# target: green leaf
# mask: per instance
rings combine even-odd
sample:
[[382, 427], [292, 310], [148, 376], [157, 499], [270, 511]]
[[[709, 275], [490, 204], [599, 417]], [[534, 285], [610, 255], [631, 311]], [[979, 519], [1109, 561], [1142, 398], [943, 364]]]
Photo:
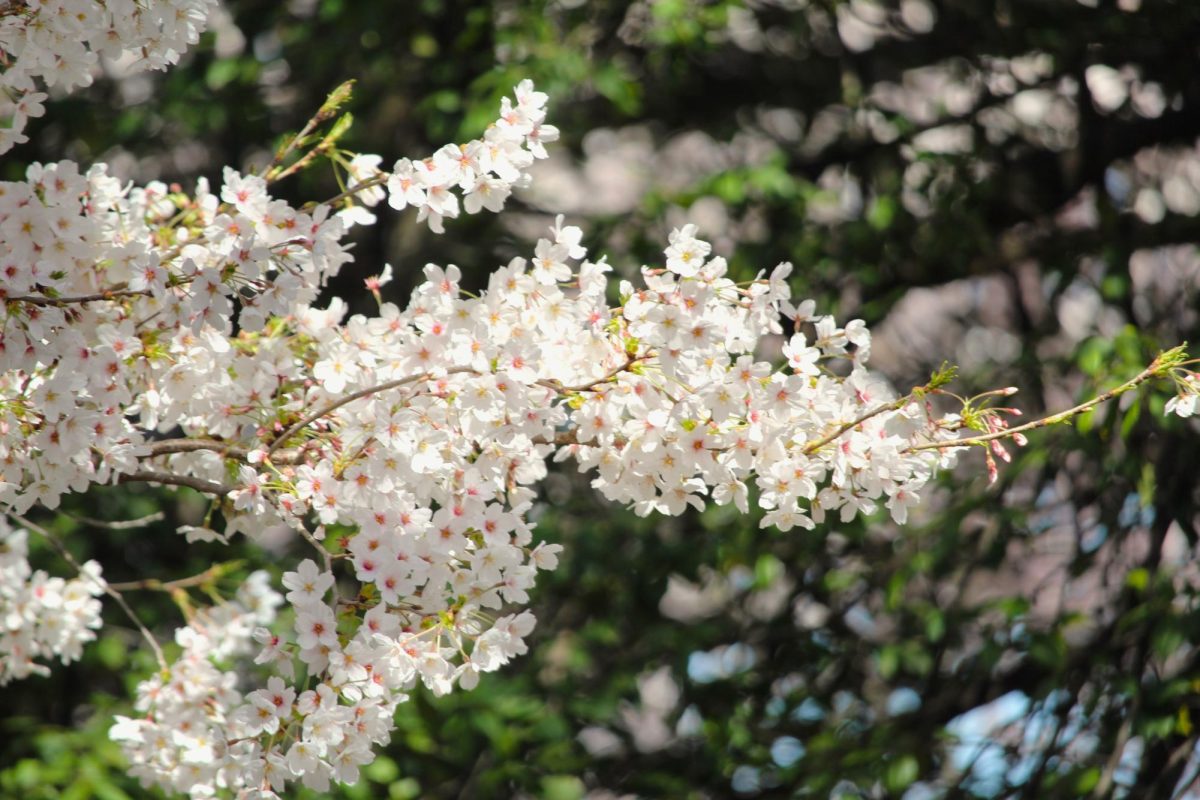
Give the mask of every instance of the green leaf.
[[1101, 775], [1101, 771], [1099, 767], [1092, 767], [1078, 774], [1075, 780], [1075, 793], [1079, 795], [1090, 793], [1098, 783]]
[[890, 680], [895, 676], [899, 668], [900, 661], [898, 649], [895, 645], [890, 644], [885, 646], [878, 651], [878, 668], [881, 676], [885, 681]]
[[1043, 665], [1050, 668], [1058, 668], [1063, 666], [1066, 662], [1067, 649], [1065, 640], [1058, 632], [1055, 631], [1036, 635], [1030, 647], [1029, 652], [1031, 658]]
[[875, 230], [880, 231], [890, 227], [895, 216], [896, 210], [896, 204], [893, 198], [889, 196], [878, 196], [872, 203], [867, 212], [867, 221]]
[[592, 80], [597, 92], [611, 102], [624, 115], [633, 116], [641, 110], [641, 87], [621, 65], [609, 64], [594, 73]]
[[210, 66], [205, 77], [205, 81], [209, 89], [218, 90], [230, 83], [237, 75], [239, 71], [238, 61], [232, 58], [216, 60]]
[[421, 791], [420, 784], [415, 780], [411, 778], [406, 778], [393, 783], [388, 788], [388, 794], [389, 800], [413, 800], [421, 795]]
[[324, 138], [322, 144], [325, 145], [331, 145], [335, 143], [348, 132], [353, 123], [353, 115], [349, 112], [344, 112], [334, 124], [329, 132]]
[[94, 795], [97, 800], [131, 800], [130, 796], [125, 792], [115, 785], [105, 780], [96, 783], [93, 787]]
[[1121, 427], [1121, 439], [1127, 439], [1140, 418], [1142, 406], [1140, 402], [1135, 402], [1124, 414]]
[[887, 769], [884, 780], [886, 788], [891, 792], [901, 792], [917, 780], [919, 773], [919, 765], [915, 757], [911, 755], [903, 755], [890, 763]]
[[364, 775], [372, 782], [384, 784], [389, 784], [397, 780], [399, 776], [399, 767], [393, 759], [385, 755], [381, 755], [363, 769]]
[[585, 787], [582, 781], [577, 777], [568, 775], [553, 775], [542, 778], [542, 792], [541, 797], [545, 800], [579, 800], [584, 796]]
[[1080, 369], [1089, 375], [1094, 376], [1098, 375], [1101, 371], [1112, 351], [1112, 344], [1108, 339], [1100, 337], [1092, 337], [1081, 346], [1076, 359]]
[[911, 673], [922, 677], [927, 675], [933, 670], [933, 658], [931, 653], [917, 641], [909, 641], [901, 652], [903, 667]]
[[784, 566], [778, 558], [770, 554], [765, 554], [756, 561], [755, 568], [754, 588], [759, 590], [768, 588], [775, 583], [785, 570]]
[[351, 99], [353, 87], [356, 81], [349, 80], [342, 83], [328, 95], [324, 103], [319, 110], [318, 115], [319, 119], [326, 119], [332, 116], [346, 103]]
[[1124, 299], [1128, 293], [1129, 287], [1129, 280], [1127, 276], [1113, 274], [1105, 277], [1101, 284], [1101, 292], [1106, 299], [1112, 301], [1118, 301]]
[[1125, 583], [1130, 588], [1136, 591], [1143, 591], [1147, 588], [1149, 581], [1149, 571], [1144, 568], [1138, 568], [1130, 571], [1126, 577]]
[[12, 774], [13, 780], [18, 787], [30, 789], [37, 785], [41, 782], [41, 774], [42, 770], [40, 762], [34, 759], [24, 759], [17, 764]]
[[1178, 709], [1175, 728], [1178, 733], [1185, 737], [1190, 736], [1195, 724], [1191, 720], [1189, 709], [1185, 705]]
[[115, 635], [106, 635], [99, 640], [95, 647], [94, 651], [105, 668], [115, 670], [122, 668], [127, 660], [127, 649], [121, 638]]
[[926, 614], [925, 621], [926, 635], [930, 642], [938, 643], [944, 636], [946, 629], [945, 615], [938, 609], [932, 609]]

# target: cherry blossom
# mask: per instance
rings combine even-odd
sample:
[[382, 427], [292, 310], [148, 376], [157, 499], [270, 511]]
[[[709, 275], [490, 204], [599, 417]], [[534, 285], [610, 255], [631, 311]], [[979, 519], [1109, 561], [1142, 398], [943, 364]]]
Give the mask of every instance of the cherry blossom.
[[101, 626], [99, 596], [104, 591], [100, 565], [94, 561], [85, 562], [79, 577], [68, 580], [32, 570], [28, 562], [27, 530], [11, 528], [4, 517], [0, 517], [0, 685], [34, 674], [49, 674], [49, 668], [37, 660], [56, 657], [64, 664], [80, 659], [84, 644], [96, 638], [95, 630]]
[[0, 119], [7, 119], [8, 126], [0, 129], [0, 154], [27, 140], [23, 131], [29, 119], [42, 116], [47, 95], [37, 87], [69, 90], [90, 84], [101, 57], [112, 60], [124, 59], [126, 70], [164, 69], [177, 62], [186, 49], [197, 42], [207, 26], [208, 14], [216, 6], [215, 0], [106, 0], [102, 4], [89, 0], [60, 0], [56, 2], [21, 3], [0, 13], [0, 60], [6, 65], [0, 76]]
[[[575, 463], [601, 494], [642, 514], [678, 515], [714, 504], [763, 509], [762, 526], [810, 531], [832, 515], [844, 522], [884, 511], [903, 525], [931, 479], [969, 446], [984, 446], [989, 468], [1040, 421], [1012, 427], [1017, 410], [992, 405], [1007, 389], [941, 407], [948, 373], [901, 394], [870, 372], [871, 336], [862, 320], [839, 321], [792, 297], [789, 262], [739, 283], [692, 223], [671, 232], [661, 260], [615, 279], [605, 258], [590, 259], [581, 230], [559, 217], [527, 256], [497, 267], [479, 295], [461, 291], [459, 268], [432, 264], [404, 306], [380, 301], [377, 314], [351, 314], [337, 297], [318, 306], [321, 290], [352, 258], [346, 230], [375, 223], [382, 201], [440, 233], [461, 212], [499, 211], [559, 132], [545, 121], [547, 96], [523, 80], [479, 139], [444, 145], [428, 157], [396, 159], [361, 153], [344, 160], [350, 187], [337, 198], [298, 209], [271, 195], [273, 184], [304, 160], [249, 174], [226, 168], [217, 188], [201, 180], [189, 195], [160, 184], [124, 186], [101, 163], [84, 169], [69, 161], [32, 165], [23, 181], [0, 183], [0, 314], [0, 509], [11, 515], [56, 508], [64, 496], [100, 484], [142, 482], [192, 490], [211, 497], [224, 520], [180, 529], [188, 541], [226, 541], [284, 526], [315, 556], [282, 566], [281, 597], [267, 571], [253, 572], [227, 602], [195, 610], [174, 636], [183, 654], [169, 665], [145, 628], [161, 664], [138, 688], [134, 716], [118, 716], [111, 732], [143, 784], [193, 796], [275, 797], [297, 782], [321, 792], [333, 781], [352, 782], [391, 733], [395, 708], [420, 686], [437, 694], [467, 688], [524, 653], [536, 620], [526, 608], [540, 571], [556, 569], [562, 547], [537, 540], [530, 516], [549, 460]], [[83, 14], [70, 39], [39, 11], [0, 20], [0, 47], [14, 59], [2, 78], [18, 101], [5, 147], [41, 107], [36, 85], [84, 85], [98, 53], [139, 52], [149, 68], [170, 64], [200, 32], [208, 0], [93, 5], [69, 0]], [[24, 532], [0, 523], [0, 683], [46, 669], [37, 659], [74, 660], [98, 626], [101, 593], [132, 611], [91, 561], [70, 581], [30, 569]], [[1180, 392], [1167, 411], [1192, 415], [1198, 386], [1180, 351], [1169, 351], [1138, 377], [1066, 413], [1077, 413], [1151, 378], [1172, 375]], [[767, 339], [784, 339], [782, 366], [757, 354]], [[392, 270], [387, 266], [367, 286], [378, 297]], [[43, 50], [60, 56], [53, 69], [38, 66]]]

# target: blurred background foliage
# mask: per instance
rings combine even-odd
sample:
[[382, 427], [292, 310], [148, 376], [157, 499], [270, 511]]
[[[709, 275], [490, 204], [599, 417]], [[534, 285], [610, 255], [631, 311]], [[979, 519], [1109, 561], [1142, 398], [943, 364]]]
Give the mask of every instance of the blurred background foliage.
[[[792, 291], [844, 320], [861, 316], [876, 332], [873, 366], [905, 389], [946, 359], [961, 365], [961, 392], [1018, 385], [1017, 404], [1031, 415], [1068, 406], [1135, 374], [1160, 349], [1197, 338], [1200, 222], [1200, 5], [1190, 0], [475, 0], [241, 0], [225, 3], [203, 41], [169, 74], [126, 76], [116, 64], [89, 90], [56, 102], [25, 145], [0, 163], [0, 176], [16, 177], [30, 160], [105, 160], [129, 180], [218, 180], [221, 165], [261, 166], [284, 133], [298, 129], [337, 83], [357, 79], [349, 147], [393, 159], [478, 135], [502, 95], [524, 76], [549, 93], [562, 140], [506, 215], [456, 219], [441, 238], [395, 213], [358, 232], [357, 259], [332, 289], [361, 311], [372, 308], [360, 281], [392, 262], [399, 301], [427, 261], [458, 263], [477, 287], [495, 265], [522, 254], [560, 211], [627, 276], [657, 259], [669, 228], [693, 220], [743, 278], [785, 259], [797, 264]], [[539, 623], [530, 653], [471, 692], [438, 699], [420, 690], [400, 710], [393, 744], [341, 798], [724, 798], [1199, 798], [1200, 634], [1195, 425], [1160, 416], [1170, 388], [1159, 386], [1037, 435], [989, 488], [978, 454], [940, 482], [903, 530], [884, 519], [781, 534], [722, 508], [674, 519], [640, 519], [598, 501], [581, 475], [553, 472], [538, 508], [540, 535], [568, 547], [560, 570], [544, 577], [534, 601]], [[140, 798], [105, 730], [150, 663], [118, 616], [82, 662], [0, 691], [0, 796], [29, 798]], [[80, 556], [100, 558], [110, 579], [181, 577], [250, 553], [243, 545], [184, 547], [172, 528], [204, 514], [194, 496], [99, 489], [46, 519]], [[317, 168], [278, 187], [295, 202], [337, 193], [332, 173]], [[181, 617], [169, 600], [138, 597], [148, 621], [164, 632]], [[161, 509], [162, 525], [114, 534], [86, 521], [131, 519]], [[42, 549], [37, 563], [65, 575], [68, 568]]]

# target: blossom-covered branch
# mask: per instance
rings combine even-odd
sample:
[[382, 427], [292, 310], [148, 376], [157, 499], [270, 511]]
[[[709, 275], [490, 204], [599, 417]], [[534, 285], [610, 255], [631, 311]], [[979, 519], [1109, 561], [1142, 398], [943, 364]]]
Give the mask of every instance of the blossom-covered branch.
[[[559, 218], [531, 255], [498, 267], [478, 296], [461, 291], [458, 267], [430, 265], [406, 305], [382, 303], [377, 314], [351, 316], [340, 298], [316, 307], [321, 288], [351, 259], [346, 230], [375, 222], [374, 207], [412, 208], [436, 233], [461, 212], [499, 211], [558, 132], [545, 122], [546, 96], [525, 81], [480, 138], [381, 170], [381, 156], [340, 154], [324, 108], [257, 176], [226, 169], [215, 192], [202, 180], [190, 196], [160, 184], [125, 187], [98, 164], [83, 172], [71, 162], [32, 166], [24, 181], [0, 184], [0, 235], [6, 245], [0, 349], [0, 505], [19, 515], [100, 483], [154, 482], [214, 495], [206, 525], [182, 530], [189, 539], [255, 538], [283, 524], [318, 552], [285, 570], [286, 623], [273, 629], [283, 598], [256, 572], [227, 603], [190, 612], [175, 638], [183, 655], [139, 687], [136, 717], [120, 717], [112, 730], [143, 782], [204, 798], [222, 790], [268, 799], [295, 781], [322, 792], [332, 780], [351, 782], [391, 733], [394, 710], [419, 683], [438, 693], [469, 687], [522, 652], [535, 620], [526, 608], [538, 571], [556, 568], [560, 547], [537, 542], [528, 516], [549, 459], [574, 461], [603, 495], [640, 513], [679, 514], [711, 504], [763, 509], [762, 526], [811, 529], [833, 513], [843, 522], [884, 509], [901, 524], [937, 471], [949, 467], [965, 446], [1020, 435], [988, 413], [940, 413], [929, 400], [943, 379], [901, 397], [868, 369], [872, 339], [864, 323], [817, 315], [812, 301], [793, 305], [787, 262], [739, 284], [691, 224], [672, 232], [661, 262], [612, 287], [606, 260], [590, 260], [580, 230]], [[0, 610], [22, 622], [0, 636], [6, 678], [35, 671], [34, 657], [74, 657], [98, 617], [98, 605], [75, 595], [76, 623], [58, 643], [24, 614], [41, 578], [27, 567], [21, 535], [2, 533]], [[327, 155], [343, 166], [351, 188], [327, 202], [297, 209], [270, 195], [271, 183]], [[240, 687], [236, 659], [251, 657], [270, 674], [263, 688]], [[756, 355], [764, 338], [785, 336], [783, 367]], [[953, 438], [973, 421], [996, 428], [980, 438]], [[193, 578], [124, 585], [184, 590]], [[1178, 358], [1153, 373], [1183, 368]]]

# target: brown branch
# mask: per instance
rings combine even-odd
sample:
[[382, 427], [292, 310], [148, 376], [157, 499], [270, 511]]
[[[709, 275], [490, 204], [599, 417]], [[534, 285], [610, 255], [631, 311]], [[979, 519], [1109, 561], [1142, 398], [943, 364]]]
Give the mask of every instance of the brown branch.
[[215, 482], [196, 477], [156, 471], [141, 471], [119, 475], [118, 483], [144, 482], [187, 487], [203, 493], [221, 496], [225, 496], [232, 492], [236, 487]]
[[1141, 695], [1139, 691], [1135, 691], [1131, 708], [1119, 728], [1115, 744], [1092, 794], [1096, 798], [1107, 798], [1114, 787], [1115, 774], [1120, 765], [1122, 755], [1131, 736], [1134, 720], [1139, 711]]
[[[325, 571], [331, 575], [334, 575], [333, 566], [333, 554], [317, 540], [313, 533], [309, 532], [301, 521], [296, 529], [318, 552], [322, 558], [325, 566]], [[331, 588], [332, 588], [335, 606], [342, 601], [337, 587], [336, 576]]]
[[351, 197], [364, 190], [386, 184], [387, 180], [390, 176], [387, 172], [381, 174], [357, 184], [327, 200], [319, 204], [322, 205], [332, 205], [344, 199]]
[[319, 124], [328, 118], [318, 113], [309, 119], [301, 131], [295, 135], [285, 147], [275, 154], [272, 160], [259, 174], [268, 184], [283, 178], [287, 174], [281, 173], [272, 174], [273, 170], [281, 166], [284, 160], [303, 143], [304, 139], [317, 128]]
[[[271, 458], [275, 452], [281, 448], [284, 443], [309, 424], [358, 399], [425, 380], [434, 380], [437, 376], [427, 372], [387, 382], [359, 390], [327, 403], [304, 417], [289, 428], [272, 443], [266, 452], [267, 458]], [[476, 371], [468, 367], [456, 367], [446, 371], [447, 375]]]
[[577, 437], [577, 429], [573, 428], [568, 430], [555, 433], [553, 437], [549, 439], [540, 436], [534, 437], [531, 441], [535, 444], [548, 444], [561, 447], [574, 445], [585, 446], [597, 446], [599, 443], [595, 440], [580, 442]]
[[94, 302], [106, 301], [125, 297], [142, 296], [150, 296], [149, 290], [108, 290], [94, 294], [74, 296], [54, 297], [39, 295], [28, 295], [0, 298], [6, 303], [20, 302], [38, 306], [64, 306]]
[[117, 591], [145, 590], [171, 592], [203, 585], [219, 578], [233, 566], [241, 562], [236, 561], [227, 563], [217, 564], [200, 573], [184, 578], [166, 581], [152, 578], [120, 583], [109, 583], [110, 587]]
[[231, 458], [243, 459], [248, 455], [250, 449], [214, 439], [197, 439], [183, 438], [157, 441], [150, 443], [147, 456], [151, 458], [169, 454], [203, 451], [212, 451]]
[[[151, 458], [171, 454], [204, 451], [216, 452], [224, 457], [245, 461], [253, 448], [212, 439], [199, 439], [182, 438], [157, 441], [150, 444], [147, 457]], [[302, 450], [282, 452], [272, 459], [277, 463], [301, 463], [304, 455]]]
[[593, 390], [596, 386], [609, 381], [626, 371], [639, 362], [647, 360], [651, 355], [639, 357], [628, 355], [625, 363], [611, 370], [602, 377], [584, 384], [573, 386], [564, 386], [556, 380], [545, 380], [537, 381], [537, 385], [544, 386], [562, 394], [576, 393]]
[[143, 517], [131, 520], [111, 521], [102, 520], [84, 516], [72, 514], [68, 512], [60, 512], [66, 516], [81, 523], [94, 527], [115, 531], [139, 528], [163, 520], [165, 516], [162, 511], [157, 511]]
[[[420, 373], [362, 389], [329, 402], [299, 420], [286, 430], [269, 445], [265, 456], [274, 463], [293, 464], [302, 463], [304, 456], [304, 446], [294, 450], [283, 450], [282, 445], [311, 423], [358, 399], [425, 380], [435, 380], [438, 376], [431, 373]], [[245, 461], [252, 448], [214, 439], [196, 438], [176, 438], [149, 443], [146, 457], [151, 458], [170, 454], [207, 451], [216, 452], [224, 457]], [[202, 492], [225, 495], [235, 488], [190, 477], [157, 472], [140, 472], [120, 478], [122, 482], [141, 481], [188, 486]], [[575, 386], [564, 386], [556, 381], [538, 381], [537, 383], [561, 394], [567, 394], [587, 391], [612, 379], [648, 357], [629, 356], [624, 364], [611, 370], [602, 377], [588, 383]], [[555, 434], [553, 445], [578, 444], [573, 432]], [[446, 375], [476, 372], [470, 367], [456, 367], [447, 370]]]
[[807, 445], [803, 449], [804, 455], [811, 455], [822, 447], [838, 438], [843, 434], [870, 419], [883, 413], [900, 409], [909, 402], [912, 396], [911, 394], [866, 412], [854, 420], [841, 424], [831, 433]]

